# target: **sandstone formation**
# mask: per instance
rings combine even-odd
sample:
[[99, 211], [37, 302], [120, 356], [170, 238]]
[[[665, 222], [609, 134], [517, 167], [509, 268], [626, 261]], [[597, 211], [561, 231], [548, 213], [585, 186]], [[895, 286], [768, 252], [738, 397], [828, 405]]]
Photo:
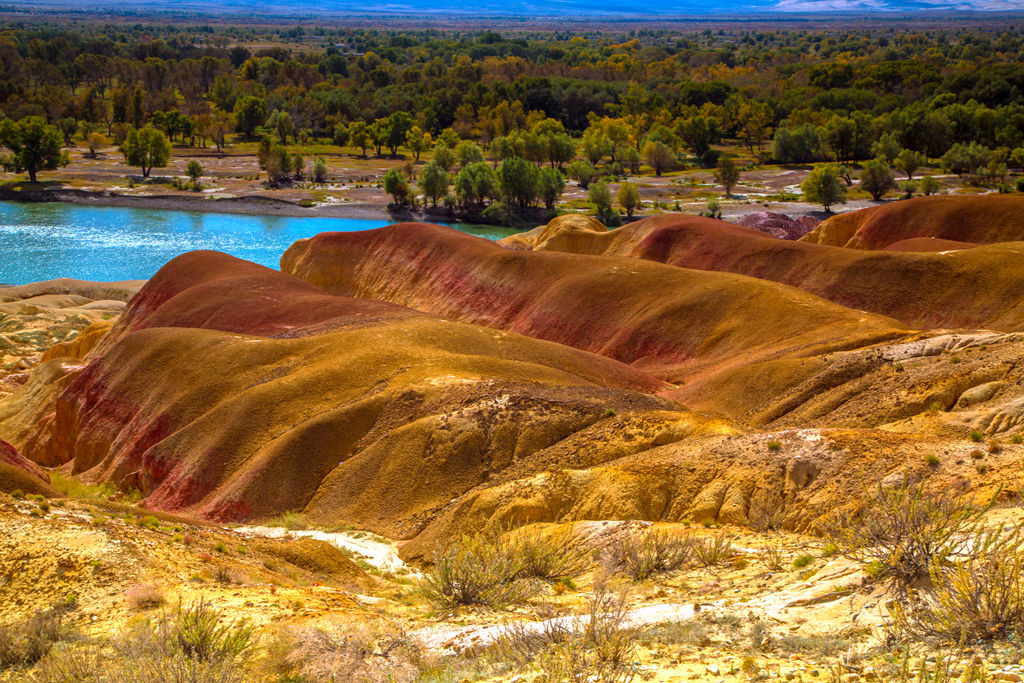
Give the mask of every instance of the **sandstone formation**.
[[935, 238], [957, 242], [983, 244], [1024, 240], [1024, 197], [1009, 194], [979, 196], [941, 195], [891, 202], [871, 208], [839, 214], [829, 218], [805, 236], [801, 241], [858, 249], [883, 249], [893, 243], [915, 238]]
[[779, 239], [792, 240], [798, 240], [809, 232], [815, 225], [792, 218], [784, 214], [773, 212], [756, 212], [742, 216], [735, 220], [737, 224], [763, 232]]

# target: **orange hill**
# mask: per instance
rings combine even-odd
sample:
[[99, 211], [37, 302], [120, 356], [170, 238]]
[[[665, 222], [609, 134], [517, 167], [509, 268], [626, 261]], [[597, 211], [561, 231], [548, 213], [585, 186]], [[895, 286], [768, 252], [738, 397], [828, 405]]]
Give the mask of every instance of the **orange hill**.
[[213, 252], [196, 252], [172, 260], [141, 290], [107, 338], [82, 361], [60, 357], [39, 365], [23, 388], [0, 403], [0, 433], [36, 463], [62, 464], [89, 481], [108, 481], [142, 490], [146, 504], [157, 509], [190, 511], [216, 520], [266, 517], [292, 508], [328, 523], [348, 519], [396, 536], [410, 536], [450, 501], [508, 466], [617, 412], [684, 415], [675, 404], [648, 395], [666, 386], [640, 371], [601, 356], [500, 331], [446, 321], [389, 303], [331, 296], [287, 275]]
[[[733, 272], [794, 286], [844, 306], [889, 316], [915, 328], [988, 328], [1010, 331], [1024, 330], [1024, 270], [1018, 266], [1024, 253], [1024, 243], [994, 244], [947, 253], [871, 252], [775, 239], [754, 230], [710, 218], [678, 214], [667, 214], [644, 219], [612, 231], [591, 229], [585, 232], [564, 224], [561, 216], [542, 228], [502, 241], [507, 247], [635, 257], [687, 268]], [[928, 243], [940, 240], [914, 240]]]
[[294, 243], [282, 256], [282, 269], [334, 294], [384, 300], [445, 317], [506, 330], [575, 347], [617, 359], [675, 383], [692, 381], [697, 377], [740, 362], [747, 364], [763, 358], [820, 353], [830, 349], [862, 346], [903, 334], [891, 319], [844, 308], [791, 287], [739, 275], [683, 269], [634, 259], [575, 255], [551, 252], [511, 251], [488, 241], [436, 225], [407, 223], [359, 233], [326, 233]]
[[871, 208], [839, 214], [826, 220], [805, 236], [800, 241], [859, 249], [883, 249], [890, 244], [914, 238], [935, 238], [959, 242], [986, 244], [999, 242], [1024, 241], [1024, 197], [1014, 195], [958, 196], [943, 195], [892, 202]]

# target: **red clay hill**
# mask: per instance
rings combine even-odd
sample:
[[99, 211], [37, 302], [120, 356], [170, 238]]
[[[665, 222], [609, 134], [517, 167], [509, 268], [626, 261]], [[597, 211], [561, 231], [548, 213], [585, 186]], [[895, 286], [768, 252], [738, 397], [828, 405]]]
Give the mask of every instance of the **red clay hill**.
[[883, 249], [892, 244], [910, 239], [931, 238], [961, 243], [986, 244], [1024, 240], [1024, 197], [1016, 195], [995, 195], [973, 196], [940, 195], [893, 202], [871, 208], [843, 213], [829, 218], [803, 237], [801, 241], [858, 249]]
[[436, 225], [406, 223], [364, 232], [326, 233], [294, 243], [281, 258], [282, 270], [334, 294], [388, 301], [448, 318], [545, 339], [613, 358], [675, 383], [690, 381], [736, 363], [741, 358], [746, 365], [760, 359], [862, 346], [904, 334], [893, 319], [848, 309], [788, 286], [735, 274], [685, 269], [639, 259], [506, 249], [495, 243]]
[[[898, 251], [890, 252], [867, 251], [776, 239], [758, 231], [711, 218], [679, 214], [666, 214], [647, 218], [610, 231], [591, 218], [586, 230], [581, 228], [579, 218], [558, 217], [545, 227], [501, 241], [508, 248], [620, 256], [659, 262], [685, 268], [731, 272], [790, 285], [847, 307], [889, 316], [913, 328], [987, 328], [1009, 331], [1024, 331], [1024, 270], [1019, 266], [1024, 255], [1024, 242], [988, 245], [946, 253]], [[939, 242], [922, 238], [895, 243], [891, 246], [905, 250], [915, 242]]]

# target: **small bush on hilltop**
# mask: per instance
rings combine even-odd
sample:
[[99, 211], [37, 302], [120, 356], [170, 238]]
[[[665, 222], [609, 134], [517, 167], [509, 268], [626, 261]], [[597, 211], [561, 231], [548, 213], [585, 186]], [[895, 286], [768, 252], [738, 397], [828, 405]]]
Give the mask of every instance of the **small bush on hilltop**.
[[925, 492], [923, 485], [885, 488], [880, 484], [856, 510], [840, 510], [824, 523], [822, 530], [828, 541], [835, 545], [844, 556], [878, 567], [880, 576], [888, 577], [901, 587], [905, 587], [927, 574], [933, 562], [959, 553], [969, 546], [969, 532], [976, 528], [977, 521], [987, 508], [976, 509], [971, 501], [964, 501], [947, 491], [936, 493]]

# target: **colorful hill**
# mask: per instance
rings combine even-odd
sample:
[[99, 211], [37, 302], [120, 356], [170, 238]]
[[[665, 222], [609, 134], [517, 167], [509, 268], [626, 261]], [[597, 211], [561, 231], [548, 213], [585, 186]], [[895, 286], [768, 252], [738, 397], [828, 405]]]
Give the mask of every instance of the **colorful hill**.
[[[1024, 251], [1024, 242], [987, 245], [948, 253], [899, 251], [873, 252], [774, 239], [755, 230], [708, 218], [678, 214], [667, 214], [648, 218], [611, 231], [570, 232], [571, 238], [560, 239], [561, 217], [543, 228], [503, 241], [505, 246], [640, 258], [686, 268], [732, 272], [791, 285], [844, 306], [892, 317], [913, 328], [989, 328], [1008, 331], [1024, 330], [1024, 271], [1018, 266]], [[909, 246], [905, 240], [890, 246], [900, 249]], [[913, 239], [927, 247], [933, 240]]]
[[892, 202], [871, 208], [843, 213], [827, 219], [801, 239], [805, 242], [859, 249], [883, 249], [893, 243], [916, 238], [933, 238], [967, 243], [986, 244], [1024, 240], [1024, 196], [1000, 195], [972, 196], [942, 195]]

